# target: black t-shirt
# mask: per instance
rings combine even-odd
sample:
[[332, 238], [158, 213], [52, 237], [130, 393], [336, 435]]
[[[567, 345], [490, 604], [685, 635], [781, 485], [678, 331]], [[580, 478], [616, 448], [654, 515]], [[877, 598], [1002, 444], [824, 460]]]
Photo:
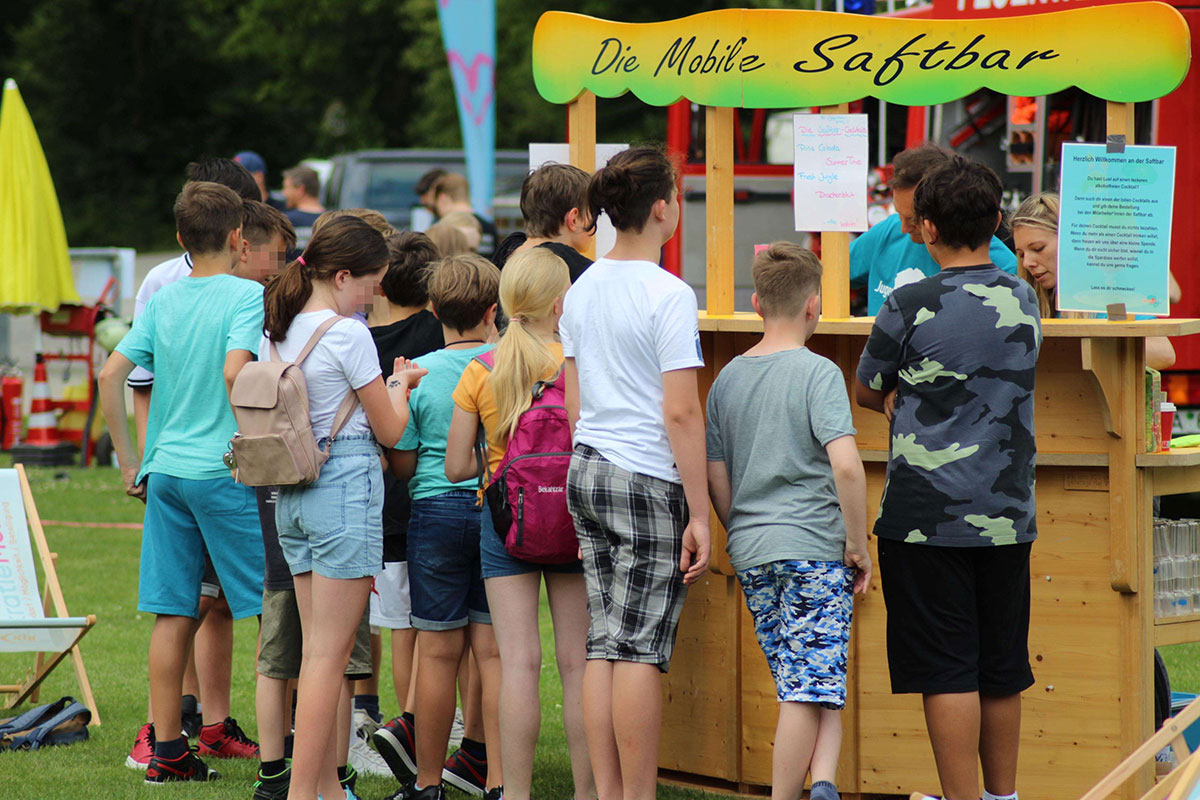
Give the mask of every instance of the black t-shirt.
[[480, 224], [481, 228], [481, 237], [477, 252], [487, 258], [491, 258], [500, 239], [499, 238], [498, 230], [494, 222], [477, 213], [472, 212]]
[[[564, 260], [569, 270], [572, 285], [594, 261], [588, 258], [568, 245], [556, 242], [545, 242], [538, 246], [547, 248]], [[514, 232], [505, 238], [497, 248], [492, 260], [498, 268], [502, 269], [514, 252], [528, 240], [528, 236], [523, 232]]]
[[[388, 325], [370, 328], [379, 356], [381, 368], [385, 380], [392, 375], [394, 360], [399, 357], [414, 359], [443, 347], [444, 339], [441, 324], [429, 310], [423, 310], [405, 319]], [[383, 513], [384, 562], [405, 561], [407, 530], [412, 507], [407, 482], [396, 479], [388, 470], [384, 472], [385, 495]]]
[[292, 208], [294, 209], [288, 209], [284, 212], [295, 228], [306, 227], [310, 228], [315, 222], [322, 212], [307, 212]]
[[550, 250], [564, 260], [570, 272], [570, 280], [572, 285], [593, 262], [593, 261], [577, 251], [568, 245], [557, 242], [547, 242], [539, 245]]

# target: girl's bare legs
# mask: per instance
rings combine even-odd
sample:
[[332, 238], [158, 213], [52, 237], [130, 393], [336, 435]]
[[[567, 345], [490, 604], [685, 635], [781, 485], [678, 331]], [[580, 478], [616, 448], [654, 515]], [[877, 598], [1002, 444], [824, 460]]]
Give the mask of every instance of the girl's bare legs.
[[[583, 713], [583, 678], [586, 665], [586, 640], [590, 621], [587, 606], [586, 588], [582, 574], [545, 573], [545, 577], [555, 640], [555, 653], [562, 686], [564, 727], [572, 768], [575, 791], [574, 797], [578, 800], [592, 800], [598, 796], [590, 762]], [[507, 678], [507, 661], [502, 660]], [[507, 783], [504, 792], [509, 793]]]
[[503, 785], [504, 779], [499, 723], [498, 704], [500, 692], [501, 670], [500, 657], [492, 625], [472, 622], [468, 627], [468, 631], [475, 672], [478, 676], [480, 688], [480, 710], [482, 717], [488, 761], [487, 790]]
[[288, 800], [314, 800], [319, 792], [334, 799], [343, 792], [337, 779], [335, 757], [339, 724], [337, 710], [345, 681], [344, 674], [353, 645], [355, 634], [369, 595], [372, 579], [368, 577], [348, 580], [331, 579], [310, 572], [293, 576], [304, 641], [302, 664], [299, 682], [292, 773]]
[[[538, 624], [540, 571], [485, 579], [489, 607], [502, 666], [499, 706], [499, 735], [503, 743], [504, 792], [506, 800], [529, 800], [534, 756], [541, 718], [540, 698], [538, 688], [542, 656]], [[564, 695], [564, 713], [568, 701]]]

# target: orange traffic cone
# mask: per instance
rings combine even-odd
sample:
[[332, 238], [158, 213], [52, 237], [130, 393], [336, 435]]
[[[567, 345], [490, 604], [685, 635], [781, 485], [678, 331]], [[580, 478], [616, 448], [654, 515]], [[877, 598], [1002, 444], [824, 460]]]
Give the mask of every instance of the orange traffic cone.
[[52, 466], [71, 464], [74, 460], [76, 449], [73, 445], [60, 439], [57, 428], [57, 421], [52, 408], [45, 363], [42, 355], [37, 353], [31, 397], [31, 408], [24, 442], [11, 450], [13, 463]]

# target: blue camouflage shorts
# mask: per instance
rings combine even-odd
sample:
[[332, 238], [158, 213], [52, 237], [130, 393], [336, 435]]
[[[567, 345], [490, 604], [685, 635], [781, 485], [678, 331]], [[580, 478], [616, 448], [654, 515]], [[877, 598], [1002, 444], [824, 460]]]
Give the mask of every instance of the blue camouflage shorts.
[[848, 645], [851, 628], [854, 570], [839, 561], [787, 560], [772, 562], [737, 572], [755, 626], [756, 636], [775, 681], [779, 702], [815, 703], [825, 708], [840, 709], [845, 706]]

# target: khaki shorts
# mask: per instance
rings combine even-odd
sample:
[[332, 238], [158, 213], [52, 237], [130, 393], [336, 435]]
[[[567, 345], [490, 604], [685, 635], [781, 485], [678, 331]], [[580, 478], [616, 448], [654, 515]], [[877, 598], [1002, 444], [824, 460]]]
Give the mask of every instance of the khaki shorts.
[[[299, 678], [302, 654], [302, 630], [294, 590], [267, 590], [263, 592], [263, 604], [257, 672], [266, 677], [283, 680]], [[345, 674], [351, 680], [362, 680], [372, 676], [372, 666], [368, 606], [364, 612], [356, 633], [354, 645]]]

